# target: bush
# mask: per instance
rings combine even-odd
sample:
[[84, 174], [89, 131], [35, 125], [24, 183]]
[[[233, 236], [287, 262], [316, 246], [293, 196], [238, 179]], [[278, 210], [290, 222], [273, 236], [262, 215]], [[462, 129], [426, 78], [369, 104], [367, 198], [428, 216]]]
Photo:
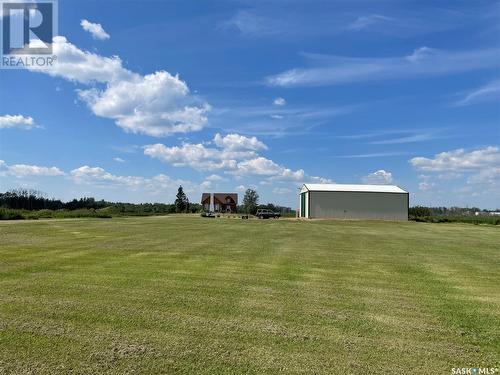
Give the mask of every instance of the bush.
[[410, 215], [409, 219], [417, 222], [440, 223], [453, 223], [453, 222], [474, 224], [477, 225], [481, 224], [500, 225], [500, 218], [488, 216], [414, 216]]
[[23, 215], [21, 210], [17, 210], [2, 208], [0, 208], [0, 220], [20, 220], [25, 219], [24, 215]]
[[35, 211], [19, 210], [0, 208], [0, 220], [12, 220], [25, 219], [36, 220], [42, 218], [42, 219], [57, 218], [83, 218], [87, 217], [94, 218], [112, 218], [112, 215], [105, 209], [101, 209], [97, 210], [93, 209], [59, 210], [49, 210], [47, 209]]

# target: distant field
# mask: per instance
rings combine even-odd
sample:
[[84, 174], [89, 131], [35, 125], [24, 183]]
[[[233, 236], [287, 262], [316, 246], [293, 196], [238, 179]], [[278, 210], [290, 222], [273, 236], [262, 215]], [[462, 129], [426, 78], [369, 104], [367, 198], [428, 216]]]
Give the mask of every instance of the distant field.
[[170, 216], [134, 218], [46, 220], [0, 223], [0, 374], [126, 374], [276, 374], [450, 374], [452, 367], [500, 367], [500, 228], [488, 225], [325, 221], [209, 219]]

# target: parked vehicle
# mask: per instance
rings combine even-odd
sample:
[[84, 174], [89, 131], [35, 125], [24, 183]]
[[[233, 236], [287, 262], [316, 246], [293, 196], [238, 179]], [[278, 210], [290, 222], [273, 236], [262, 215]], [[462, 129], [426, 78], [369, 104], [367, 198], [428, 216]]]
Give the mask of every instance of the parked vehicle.
[[274, 212], [268, 209], [258, 209], [256, 213], [256, 216], [260, 219], [266, 219], [273, 218], [277, 219], [277, 218], [281, 217], [281, 214], [277, 212]]

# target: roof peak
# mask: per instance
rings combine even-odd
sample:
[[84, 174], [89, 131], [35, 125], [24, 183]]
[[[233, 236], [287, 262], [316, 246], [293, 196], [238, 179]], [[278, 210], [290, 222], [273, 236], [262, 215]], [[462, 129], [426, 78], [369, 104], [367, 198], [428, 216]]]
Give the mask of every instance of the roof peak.
[[401, 193], [408, 193], [397, 185], [385, 185], [363, 184], [330, 184], [304, 183], [303, 185], [307, 190], [314, 191], [337, 191], [360, 192], [378, 192]]

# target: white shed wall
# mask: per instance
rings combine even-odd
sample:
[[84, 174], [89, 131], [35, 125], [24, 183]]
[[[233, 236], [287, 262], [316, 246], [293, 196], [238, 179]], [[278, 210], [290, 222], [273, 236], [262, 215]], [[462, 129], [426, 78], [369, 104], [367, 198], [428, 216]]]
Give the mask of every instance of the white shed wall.
[[309, 191], [310, 196], [306, 201], [311, 207], [306, 210], [310, 218], [328, 218], [351, 219], [371, 219], [394, 220], [400, 220], [404, 221], [408, 220], [408, 193], [402, 193], [364, 192], [314, 191]]

